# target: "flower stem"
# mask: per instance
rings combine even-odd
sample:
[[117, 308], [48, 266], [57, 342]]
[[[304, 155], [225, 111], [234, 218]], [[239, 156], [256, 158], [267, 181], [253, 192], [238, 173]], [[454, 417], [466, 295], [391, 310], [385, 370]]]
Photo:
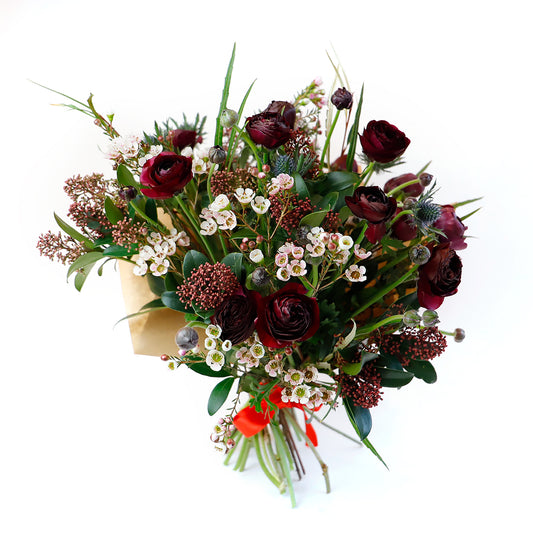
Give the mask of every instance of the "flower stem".
[[320, 169], [322, 169], [324, 165], [324, 163], [325, 157], [328, 151], [331, 138], [334, 129], [338, 120], [340, 114], [340, 110], [337, 109], [337, 110], [327, 135], [322, 152], [322, 154], [320, 162]]
[[[315, 420], [329, 429], [339, 434], [348, 439], [361, 446], [362, 446], [362, 442], [354, 438], [340, 430], [332, 426], [327, 423], [322, 419], [314, 415], [313, 419], [314, 420]], [[314, 414], [311, 410], [305, 409], [310, 414], [315, 415]]]
[[371, 332], [384, 326], [388, 324], [402, 322], [403, 319], [403, 315], [395, 315], [386, 318], [377, 323], [376, 324], [361, 328], [357, 331], [356, 338], [366, 338]]
[[305, 440], [310, 449], [315, 456], [321, 466], [322, 472], [324, 476], [326, 487], [326, 492], [329, 493], [331, 492], [330, 479], [329, 480], [328, 468], [326, 464], [322, 459], [317, 451], [315, 446], [300, 427], [295, 419], [291, 413], [287, 413], [287, 417], [293, 426], [296, 432], [300, 434]]
[[292, 508], [296, 507], [296, 502], [293, 484], [292, 482], [290, 469], [289, 460], [287, 453], [286, 446], [283, 440], [284, 438], [279, 427], [278, 422], [272, 422], [271, 424], [274, 437], [276, 442], [276, 446], [280, 460], [281, 465], [287, 484], [289, 491], [291, 502]]
[[412, 185], [420, 183], [418, 178], [416, 178], [416, 179], [408, 181], [400, 185], [399, 185], [387, 193], [387, 196], [394, 196], [396, 193], [409, 186]]
[[408, 280], [410, 276], [416, 272], [418, 268], [417, 264], [408, 271], [408, 272], [398, 279], [392, 283], [388, 285], [382, 289], [377, 293], [372, 298], [359, 308], [352, 314], [352, 318], [358, 315], [385, 296], [387, 294], [399, 285]]
[[268, 468], [264, 460], [260, 445], [259, 439], [259, 435], [257, 433], [253, 438], [257, 457], [260, 465], [263, 471], [269, 480], [279, 489], [281, 481], [275, 477], [273, 475]]

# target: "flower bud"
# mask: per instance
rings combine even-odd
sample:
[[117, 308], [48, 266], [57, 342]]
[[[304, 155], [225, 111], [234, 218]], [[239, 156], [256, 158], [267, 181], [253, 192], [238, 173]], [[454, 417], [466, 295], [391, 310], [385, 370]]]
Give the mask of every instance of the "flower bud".
[[230, 128], [237, 124], [238, 120], [238, 113], [235, 111], [230, 109], [226, 109], [221, 112], [220, 118], [220, 124], [226, 128]]
[[416, 327], [420, 324], [421, 320], [421, 318], [418, 313], [414, 310], [409, 310], [404, 313], [403, 318], [403, 322], [405, 326], [410, 327]]
[[413, 208], [418, 202], [418, 201], [415, 197], [409, 196], [411, 197], [407, 197], [403, 202], [403, 209], [405, 209], [405, 210]]
[[226, 153], [224, 149], [220, 146], [216, 145], [210, 148], [208, 153], [209, 159], [213, 164], [221, 164], [225, 162], [226, 158]]
[[420, 184], [424, 187], [427, 187], [431, 182], [434, 176], [428, 173], [424, 172], [419, 177]]
[[353, 97], [351, 93], [343, 87], [336, 90], [331, 97], [331, 101], [338, 110], [349, 109], [352, 107], [353, 101]]
[[266, 269], [262, 267], [258, 267], [252, 272], [251, 276], [251, 280], [253, 284], [259, 287], [265, 285], [269, 282], [270, 278], [268, 273]]
[[134, 199], [137, 195], [137, 191], [135, 187], [131, 186], [124, 186], [126, 187], [122, 187], [118, 190], [118, 194], [121, 199], [127, 202], [128, 202]]
[[438, 317], [438, 313], [436, 311], [427, 309], [429, 310], [425, 310], [422, 314], [422, 317], [423, 323], [425, 327], [432, 327], [439, 323], [440, 321]]
[[199, 337], [198, 333], [194, 329], [190, 327], [184, 327], [177, 332], [175, 339], [177, 346], [181, 349], [186, 350], [190, 350], [194, 348], [198, 345]]
[[455, 342], [461, 342], [463, 341], [465, 337], [465, 333], [464, 329], [458, 328], [456, 328], [454, 332], [454, 338]]
[[431, 253], [428, 248], [420, 244], [415, 246], [409, 250], [409, 256], [412, 262], [418, 265], [424, 265], [430, 259]]

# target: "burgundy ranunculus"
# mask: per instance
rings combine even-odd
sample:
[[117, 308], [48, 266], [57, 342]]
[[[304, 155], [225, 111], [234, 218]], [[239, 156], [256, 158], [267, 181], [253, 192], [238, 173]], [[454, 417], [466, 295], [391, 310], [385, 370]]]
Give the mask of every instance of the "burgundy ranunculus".
[[336, 90], [331, 97], [331, 102], [338, 110], [349, 109], [352, 107], [353, 101], [353, 96], [351, 92], [343, 87]]
[[192, 179], [192, 159], [188, 157], [165, 151], [150, 159], [144, 165], [140, 177], [140, 184], [147, 188], [141, 189], [141, 192], [148, 197], [157, 199], [170, 198], [177, 192], [183, 189], [188, 182]]
[[[402, 241], [409, 241], [416, 238], [418, 230], [414, 220], [413, 216], [408, 214], [404, 214], [397, 220], [393, 223], [392, 228], [392, 233], [394, 237]], [[398, 208], [396, 209], [396, 215], [402, 211]]]
[[346, 204], [357, 217], [367, 220], [369, 225], [365, 235], [370, 242], [375, 243], [379, 241], [385, 235], [386, 229], [386, 222], [392, 218], [396, 213], [397, 203], [395, 198], [388, 197], [380, 187], [375, 186], [361, 187], [356, 188], [352, 197], [345, 197]]
[[441, 206], [441, 215], [437, 221], [432, 225], [446, 234], [446, 237], [440, 235], [438, 240], [442, 243], [449, 242], [452, 250], [462, 250], [467, 247], [467, 243], [465, 242], [464, 233], [467, 228], [457, 216], [454, 207], [450, 205]]
[[[384, 187], [384, 191], [388, 193], [397, 187], [409, 181], [416, 180], [417, 176], [412, 173], [406, 173], [399, 176], [390, 179], [385, 183]], [[406, 187], [400, 190], [407, 196], [413, 197], [417, 197], [421, 195], [424, 190], [423, 185], [419, 182], [415, 183]]]
[[383, 120], [378, 121], [372, 120], [367, 125], [360, 137], [363, 152], [367, 155], [370, 160], [380, 163], [389, 163], [404, 153], [411, 141], [395, 126]]
[[[334, 171], [342, 171], [347, 170], [347, 155], [345, 154], [336, 159], [335, 161], [331, 163], [331, 170]], [[355, 160], [353, 161], [352, 170], [354, 172], [359, 172], [359, 167], [356, 161]]]
[[280, 115], [287, 126], [293, 130], [296, 118], [296, 110], [293, 104], [285, 101], [272, 101], [265, 110], [265, 112], [270, 112], [277, 113]]
[[186, 147], [194, 147], [197, 141], [197, 134], [195, 130], [179, 129], [174, 129], [170, 133], [172, 144], [176, 149], [182, 150]]
[[260, 298], [259, 292], [253, 291], [245, 291], [242, 289], [225, 299], [217, 309], [211, 320], [215, 324], [221, 327], [222, 331], [221, 336], [221, 340], [230, 340], [232, 344], [237, 344], [242, 342], [252, 335], [254, 328], [254, 323], [257, 316], [257, 303]]
[[268, 149], [272, 149], [280, 147], [289, 140], [291, 129], [285, 122], [279, 113], [269, 112], [263, 112], [248, 118], [246, 125], [246, 129], [250, 137], [255, 144], [261, 145]]
[[261, 342], [266, 346], [272, 348], [282, 348], [290, 345], [294, 342], [304, 341], [314, 335], [318, 329], [320, 320], [317, 299], [306, 296], [306, 289], [298, 282], [289, 282], [281, 289], [271, 295], [260, 299], [258, 307], [258, 315], [255, 326]]
[[433, 247], [429, 261], [419, 268], [419, 276], [417, 293], [419, 302], [421, 306], [431, 310], [437, 309], [443, 302], [445, 297], [450, 296], [456, 293], [461, 280], [462, 268], [462, 263], [459, 257], [451, 247], [449, 243], [444, 243]]

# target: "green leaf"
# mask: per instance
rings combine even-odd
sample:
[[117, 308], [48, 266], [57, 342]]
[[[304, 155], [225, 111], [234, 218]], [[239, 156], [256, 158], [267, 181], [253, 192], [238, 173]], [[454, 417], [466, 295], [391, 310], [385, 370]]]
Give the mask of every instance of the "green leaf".
[[299, 174], [296, 174], [293, 176], [295, 185], [295, 189], [297, 193], [302, 199], [307, 198], [310, 196], [309, 191], [306, 184], [304, 180]]
[[78, 270], [82, 269], [86, 269], [89, 265], [92, 265], [104, 257], [102, 253], [94, 251], [93, 252], [89, 252], [77, 258], [70, 266], [67, 273], [67, 279], [73, 273]]
[[212, 369], [204, 362], [195, 363], [188, 366], [191, 370], [197, 373], [209, 377], [225, 377], [230, 375], [229, 373], [222, 369], [218, 371]]
[[126, 187], [131, 185], [137, 189], [139, 188], [139, 184], [136, 182], [134, 177], [128, 168], [124, 164], [120, 164], [117, 169], [117, 180], [119, 184]]
[[217, 384], [213, 389], [209, 398], [208, 403], [208, 412], [211, 416], [215, 414], [222, 406], [226, 400], [228, 396], [232, 386], [235, 378], [231, 377], [228, 377]]
[[183, 260], [183, 274], [186, 279], [191, 275], [192, 271], [201, 265], [209, 262], [208, 258], [202, 253], [195, 250], [189, 250], [185, 256]]
[[338, 192], [351, 188], [359, 179], [358, 175], [352, 172], [346, 171], [335, 171], [327, 174], [326, 179], [320, 183], [320, 189], [323, 193]]
[[352, 169], [355, 155], [358, 135], [359, 124], [362, 107], [364, 90], [364, 83], [361, 88], [359, 100], [355, 116], [354, 122], [350, 130], [347, 141], [348, 143], [348, 148], [346, 164], [346, 169]]
[[242, 269], [243, 253], [233, 252], [224, 257], [221, 262], [226, 265], [230, 267], [235, 276], [240, 280], [241, 276]]
[[145, 304], [141, 307], [140, 311], [150, 310], [160, 308], [164, 308], [165, 306], [160, 297]]
[[83, 243], [87, 248], [92, 249], [95, 247], [92, 241], [80, 233], [75, 229], [64, 221], [56, 214], [54, 212], [54, 217], [57, 223], [61, 229], [71, 237], [78, 241]]
[[331, 191], [323, 197], [321, 201], [316, 205], [319, 209], [328, 211], [334, 208], [337, 203], [339, 196], [339, 192], [335, 191]]
[[376, 368], [381, 376], [381, 385], [385, 387], [389, 387], [398, 388], [406, 385], [413, 379], [414, 375], [413, 373], [389, 368], [377, 367]]
[[379, 355], [371, 352], [363, 351], [361, 357], [361, 361], [356, 363], [349, 363], [343, 366], [342, 371], [346, 374], [353, 376], [359, 374], [365, 364], [370, 361], [375, 360]]
[[177, 282], [175, 277], [172, 273], [168, 272], [164, 279], [165, 287], [165, 291], [170, 291], [175, 292], [177, 289]]
[[223, 111], [226, 109], [228, 100], [232, 74], [235, 57], [236, 48], [236, 44], [234, 42], [232, 53], [229, 64], [227, 70], [222, 94], [222, 98], [220, 103], [219, 112], [216, 121], [216, 127], [214, 145], [222, 145], [223, 130], [223, 126], [220, 122], [220, 117]]
[[376, 456], [385, 467], [389, 470], [387, 465], [384, 461], [380, 455], [368, 439], [367, 438], [362, 440], [363, 444]]
[[166, 291], [161, 294], [161, 300], [165, 306], [171, 309], [185, 313], [193, 310], [184, 304], [179, 298], [176, 292], [172, 291]]
[[257, 237], [257, 233], [252, 230], [248, 228], [242, 228], [236, 232], [231, 234], [231, 238], [233, 239], [237, 239], [250, 238], [254, 239]]
[[115, 205], [110, 197], [106, 196], [104, 203], [104, 207], [106, 216], [110, 222], [114, 225], [118, 222], [124, 218], [124, 215], [121, 209], [120, 209]]
[[155, 200], [151, 198], [147, 198], [145, 206], [145, 212], [148, 217], [155, 222], [159, 221], [158, 220], [157, 212], [157, 208]]
[[155, 276], [149, 272], [145, 275], [150, 289], [155, 295], [160, 296], [165, 292], [166, 288], [165, 283], [165, 279], [160, 276]]
[[136, 251], [125, 247], [117, 245], [111, 245], [103, 251], [103, 255], [107, 257], [129, 257], [133, 255]]
[[436, 371], [431, 362], [427, 361], [417, 360], [412, 360], [407, 366], [408, 371], [413, 373], [416, 378], [421, 379], [425, 382], [429, 384], [435, 383], [437, 380], [437, 375]]
[[357, 405], [349, 398], [343, 398], [343, 403], [349, 419], [356, 432], [361, 440], [365, 440], [372, 428], [372, 420], [370, 410]]
[[316, 227], [320, 225], [324, 219], [328, 211], [324, 210], [314, 212], [306, 215], [302, 218], [300, 222], [300, 226], [308, 225], [312, 227]]

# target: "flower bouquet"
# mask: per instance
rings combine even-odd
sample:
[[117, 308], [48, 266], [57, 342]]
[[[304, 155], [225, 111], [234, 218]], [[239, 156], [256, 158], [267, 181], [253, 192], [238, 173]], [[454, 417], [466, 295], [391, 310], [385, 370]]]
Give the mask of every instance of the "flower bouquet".
[[[384, 387], [400, 388], [417, 379], [433, 384], [437, 375], [431, 361], [445, 351], [447, 335], [463, 341], [465, 331], [441, 332], [436, 309], [459, 288], [462, 266], [457, 251], [466, 248], [464, 220], [473, 213], [459, 217], [455, 209], [475, 200], [440, 206], [434, 199], [435, 185], [426, 167], [415, 173], [404, 172], [376, 186], [373, 179], [403, 163], [402, 157], [411, 140], [387, 120], [373, 120], [360, 129], [363, 89], [356, 98], [337, 73], [338, 88], [327, 98], [320, 80], [314, 80], [291, 100], [273, 101], [257, 114], [244, 114], [250, 86], [238, 110], [227, 108], [235, 52], [234, 48], [225, 81], [212, 144], [205, 141], [205, 118], [154, 123], [154, 132], [122, 136], [115, 128], [112, 115], [102, 116], [95, 108], [91, 94], [86, 103], [70, 98], [67, 106], [89, 115], [110, 141], [105, 156], [112, 161], [113, 177], [95, 174], [68, 179], [64, 190], [73, 201], [68, 214], [74, 225], [55, 215], [62, 232], [41, 234], [38, 245], [41, 254], [65, 263], [78, 291], [93, 268], [115, 260], [131, 267], [133, 274], [148, 285], [152, 295], [129, 319], [166, 309], [173, 314], [173, 328], [165, 333], [175, 344], [175, 350], [159, 354], [172, 370], [184, 366], [215, 381], [207, 405], [209, 415], [219, 414], [211, 437], [215, 447], [242, 471], [252, 448], [266, 477], [295, 504], [293, 477], [305, 473], [296, 441], [308, 446], [320, 463], [328, 493], [330, 489], [328, 468], [317, 450], [316, 424], [331, 427], [325, 420], [332, 409], [344, 408], [358, 441], [383, 461], [368, 438], [372, 423], [370, 410], [381, 401]], [[332, 149], [332, 133], [342, 127], [344, 136], [340, 149]], [[323, 128], [321, 113], [328, 107]]]

